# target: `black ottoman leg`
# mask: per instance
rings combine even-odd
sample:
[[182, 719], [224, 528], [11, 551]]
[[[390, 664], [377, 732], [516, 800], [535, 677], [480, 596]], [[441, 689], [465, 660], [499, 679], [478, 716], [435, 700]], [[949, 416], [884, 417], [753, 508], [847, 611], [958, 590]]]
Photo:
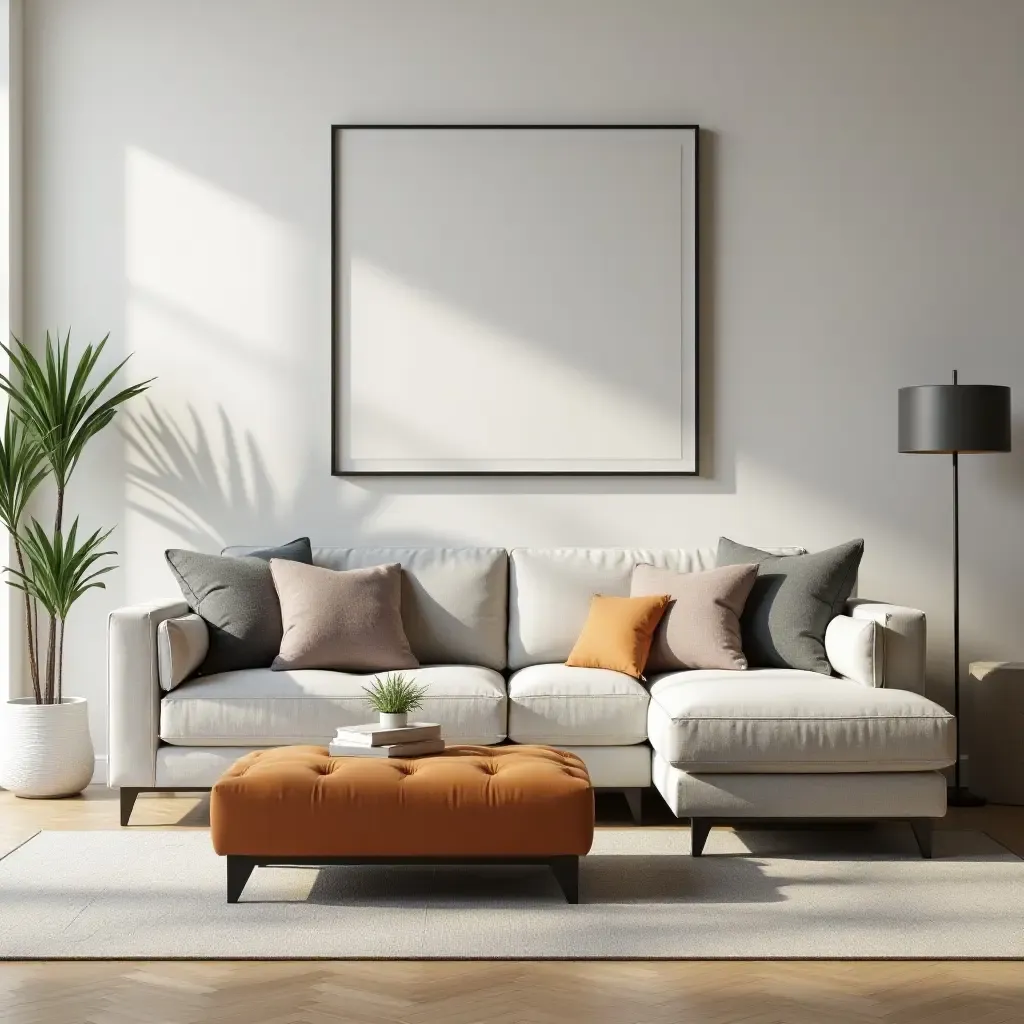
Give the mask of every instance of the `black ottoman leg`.
[[575, 856], [562, 856], [551, 859], [550, 866], [568, 904], [579, 904], [579, 885], [578, 881], [579, 869], [579, 858]]
[[227, 855], [227, 903], [237, 903], [242, 892], [248, 880], [257, 864], [255, 858], [237, 855]]

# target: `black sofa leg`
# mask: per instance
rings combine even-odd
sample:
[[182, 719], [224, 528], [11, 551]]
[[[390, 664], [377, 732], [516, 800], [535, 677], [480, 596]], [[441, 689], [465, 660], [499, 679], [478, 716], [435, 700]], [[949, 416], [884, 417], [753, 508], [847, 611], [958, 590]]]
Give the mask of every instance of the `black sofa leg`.
[[237, 903], [244, 888], [254, 869], [257, 865], [257, 861], [253, 858], [239, 855], [227, 855], [227, 903], [232, 904]]
[[579, 904], [579, 858], [575, 856], [561, 856], [551, 860], [550, 865], [557, 881], [565, 897], [567, 904]]
[[933, 824], [931, 818], [917, 818], [909, 820], [922, 857], [928, 859], [933, 857]]
[[119, 789], [120, 807], [120, 826], [128, 826], [130, 817], [134, 806], [140, 791], [138, 788], [127, 788], [123, 787]]
[[695, 857], [701, 856], [712, 826], [711, 820], [702, 818], [691, 818], [691, 855]]
[[643, 788], [636, 787], [623, 790], [623, 794], [627, 802], [632, 819], [634, 824], [641, 825], [643, 820], [643, 812], [642, 808], [643, 802]]

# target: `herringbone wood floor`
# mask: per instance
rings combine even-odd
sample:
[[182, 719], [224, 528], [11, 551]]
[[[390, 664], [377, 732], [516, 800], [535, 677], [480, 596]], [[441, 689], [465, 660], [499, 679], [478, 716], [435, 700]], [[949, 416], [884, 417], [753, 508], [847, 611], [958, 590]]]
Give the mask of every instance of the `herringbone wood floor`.
[[[873, 963], [756, 962], [680, 963], [539, 962], [157, 963], [0, 963], [0, 1021], [4, 1024], [323, 1024], [334, 1021], [355, 1024], [549, 1024], [685, 1024], [918, 1024], [1024, 1024], [1024, 963], [903, 962]], [[0, 850], [9, 849], [41, 829], [117, 828], [116, 796], [101, 788], [91, 788], [84, 797], [67, 801], [20, 801], [0, 791]], [[140, 799], [132, 821], [145, 828], [204, 828], [209, 824], [206, 798], [152, 796]], [[951, 811], [946, 825], [981, 829], [1024, 856], [1024, 808], [989, 808]], [[611, 796], [600, 801], [601, 820], [622, 820], [624, 809]], [[652, 818], [672, 824], [652, 806]]]

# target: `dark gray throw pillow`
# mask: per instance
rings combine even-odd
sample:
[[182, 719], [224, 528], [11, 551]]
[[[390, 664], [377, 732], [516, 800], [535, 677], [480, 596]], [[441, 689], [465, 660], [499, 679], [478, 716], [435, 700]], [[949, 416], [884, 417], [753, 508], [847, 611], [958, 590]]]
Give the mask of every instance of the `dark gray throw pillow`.
[[269, 667], [278, 653], [282, 637], [281, 611], [269, 564], [271, 557], [311, 564], [312, 554], [309, 538], [301, 538], [276, 548], [257, 549], [242, 557], [212, 555], [181, 549], [168, 549], [165, 555], [190, 608], [207, 622], [210, 648], [198, 672], [202, 675], [252, 668]]
[[816, 553], [778, 556], [759, 549], [741, 545], [723, 537], [718, 541], [717, 566], [757, 563], [758, 574], [741, 616], [742, 644], [750, 667], [803, 669], [828, 675], [833, 671], [823, 648], [825, 631], [832, 618], [842, 613], [853, 590], [865, 543], [859, 539]]

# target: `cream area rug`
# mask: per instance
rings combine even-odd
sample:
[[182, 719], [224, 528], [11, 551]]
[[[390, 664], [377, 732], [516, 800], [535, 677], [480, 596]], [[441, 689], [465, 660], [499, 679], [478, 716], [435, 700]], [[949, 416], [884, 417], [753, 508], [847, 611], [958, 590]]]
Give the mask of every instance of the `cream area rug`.
[[375, 958], [999, 958], [1024, 956], [1024, 862], [979, 832], [936, 832], [934, 860], [920, 859], [909, 827], [896, 824], [856, 830], [713, 831], [703, 858], [692, 859], [685, 829], [598, 829], [593, 850], [581, 866], [581, 904], [566, 905], [549, 870], [539, 867], [397, 867], [257, 868], [237, 905], [225, 903], [225, 862], [214, 854], [206, 831], [41, 832], [0, 860], [0, 957], [5, 959], [120, 958], [306, 959]]

